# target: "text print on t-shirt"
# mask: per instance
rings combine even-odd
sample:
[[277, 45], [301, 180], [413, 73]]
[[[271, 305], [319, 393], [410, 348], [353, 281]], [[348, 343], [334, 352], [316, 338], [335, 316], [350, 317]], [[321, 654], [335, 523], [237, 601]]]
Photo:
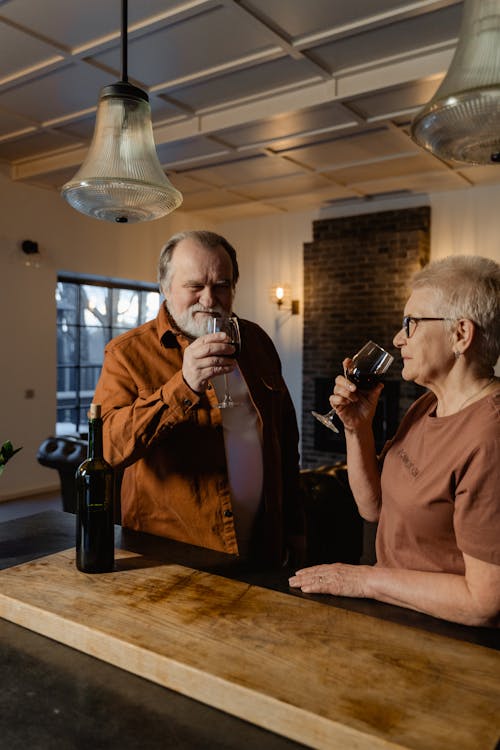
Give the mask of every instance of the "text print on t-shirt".
[[418, 476], [419, 472], [418, 468], [414, 464], [402, 447], [397, 452], [402, 461], [404, 465], [411, 475], [415, 478]]

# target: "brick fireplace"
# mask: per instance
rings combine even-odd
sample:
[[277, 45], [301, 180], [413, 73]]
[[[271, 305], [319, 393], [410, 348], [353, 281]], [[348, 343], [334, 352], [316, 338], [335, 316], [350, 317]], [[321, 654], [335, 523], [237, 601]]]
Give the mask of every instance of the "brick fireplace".
[[411, 276], [429, 261], [430, 250], [430, 207], [425, 207], [314, 221], [313, 226], [313, 241], [304, 245], [304, 324], [302, 426], [302, 467], [310, 468], [329, 463], [344, 456], [344, 440], [316, 422], [310, 414], [312, 408], [326, 413], [334, 378], [340, 371], [343, 357], [357, 351], [364, 342], [371, 339], [381, 344], [395, 355], [396, 360], [386, 379], [386, 387], [376, 417], [376, 435], [379, 445], [392, 433], [401, 415], [421, 391], [416, 385], [403, 382], [399, 375], [401, 366], [397, 350], [392, 345], [393, 336], [400, 326]]

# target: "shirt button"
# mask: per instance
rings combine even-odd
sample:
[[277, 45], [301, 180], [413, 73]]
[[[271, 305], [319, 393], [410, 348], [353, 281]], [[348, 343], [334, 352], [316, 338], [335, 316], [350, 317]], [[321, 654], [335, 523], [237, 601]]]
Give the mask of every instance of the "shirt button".
[[232, 517], [233, 516], [233, 512], [230, 510], [225, 510], [224, 512], [224, 516], [228, 518]]

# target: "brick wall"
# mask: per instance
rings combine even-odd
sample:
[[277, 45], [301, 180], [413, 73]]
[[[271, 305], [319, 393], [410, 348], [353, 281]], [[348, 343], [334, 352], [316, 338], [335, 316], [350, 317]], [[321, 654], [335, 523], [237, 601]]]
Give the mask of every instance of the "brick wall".
[[306, 468], [329, 463], [343, 455], [343, 439], [335, 439], [333, 434], [310, 416], [311, 409], [328, 410], [328, 402], [317, 403], [318, 378], [325, 377], [332, 379], [340, 372], [343, 358], [354, 353], [370, 338], [395, 354], [396, 360], [387, 377], [400, 392], [398, 413], [402, 414], [420, 391], [412, 384], [406, 384], [398, 377], [401, 367], [398, 352], [392, 344], [393, 336], [400, 327], [411, 276], [429, 260], [430, 244], [430, 207], [419, 207], [410, 209], [315, 221], [313, 225], [313, 241], [304, 245], [304, 339], [302, 439], [302, 465]]

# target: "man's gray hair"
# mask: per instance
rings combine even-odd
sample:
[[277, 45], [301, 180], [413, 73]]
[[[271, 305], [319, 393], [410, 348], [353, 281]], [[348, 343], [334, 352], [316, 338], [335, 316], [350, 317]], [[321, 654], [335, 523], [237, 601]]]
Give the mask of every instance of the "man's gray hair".
[[181, 240], [188, 239], [193, 239], [204, 247], [209, 249], [213, 249], [219, 246], [223, 247], [230, 257], [232, 265], [232, 284], [234, 289], [239, 277], [239, 271], [236, 252], [233, 246], [223, 237], [213, 232], [202, 230], [193, 230], [180, 232], [172, 236], [161, 250], [158, 268], [158, 279], [161, 291], [168, 290], [171, 281], [170, 276], [171, 268], [170, 264], [174, 249]]
[[[477, 326], [476, 336], [473, 343], [473, 351], [479, 368], [489, 371], [494, 368], [500, 355], [500, 265], [491, 259], [480, 256], [453, 255], [430, 263], [414, 276], [411, 285], [413, 289], [422, 288], [433, 288], [438, 294], [438, 305], [437, 314], [457, 320], [464, 318], [473, 321]], [[454, 323], [450, 322], [449, 329], [453, 331]]]

